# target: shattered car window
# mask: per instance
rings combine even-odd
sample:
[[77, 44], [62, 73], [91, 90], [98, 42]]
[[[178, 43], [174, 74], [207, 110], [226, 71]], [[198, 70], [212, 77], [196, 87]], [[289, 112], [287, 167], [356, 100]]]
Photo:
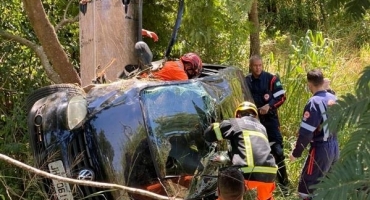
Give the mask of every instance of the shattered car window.
[[142, 92], [142, 96], [143, 108], [145, 108], [145, 119], [148, 130], [149, 137], [152, 144], [152, 148], [159, 172], [162, 177], [170, 175], [180, 175], [180, 172], [191, 175], [193, 175], [196, 169], [202, 170], [201, 157], [207, 153], [206, 145], [203, 139], [203, 132], [206, 126], [209, 125], [214, 117], [214, 101], [198, 82], [175, 85], [170, 85], [148, 88]]

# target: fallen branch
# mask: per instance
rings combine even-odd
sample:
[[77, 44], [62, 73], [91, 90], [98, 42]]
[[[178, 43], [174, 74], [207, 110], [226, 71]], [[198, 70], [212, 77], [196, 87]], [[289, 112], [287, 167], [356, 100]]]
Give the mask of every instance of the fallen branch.
[[23, 163], [19, 161], [0, 153], [0, 160], [4, 160], [6, 162], [16, 166], [22, 169], [36, 174], [37, 175], [48, 178], [65, 182], [75, 184], [94, 187], [113, 189], [116, 189], [128, 191], [128, 192], [145, 196], [155, 199], [164, 200], [182, 200], [181, 198], [169, 197], [156, 194], [145, 190], [133, 188], [125, 186], [115, 184], [98, 182], [93, 181], [79, 180], [64, 177], [55, 175], [38, 169]]

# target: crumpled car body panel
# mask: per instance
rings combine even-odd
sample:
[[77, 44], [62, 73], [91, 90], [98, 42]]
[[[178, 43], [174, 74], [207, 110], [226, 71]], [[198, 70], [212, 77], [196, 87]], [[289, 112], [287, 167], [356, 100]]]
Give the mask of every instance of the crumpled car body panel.
[[[66, 127], [65, 111], [69, 101], [73, 95], [69, 95], [68, 90], [51, 94], [36, 101], [29, 113], [29, 128], [31, 136], [31, 145], [35, 158], [36, 166], [49, 172], [47, 164], [58, 160], [62, 161], [67, 177], [85, 179], [81, 171], [86, 170], [94, 175], [93, 180], [146, 189], [158, 184], [165, 189], [167, 195], [181, 197], [185, 199], [200, 199], [214, 193], [216, 189], [216, 180], [213, 176], [217, 175], [217, 166], [210, 167], [208, 158], [209, 148], [203, 139], [203, 131], [210, 123], [233, 117], [235, 107], [244, 100], [253, 101], [245, 83], [242, 71], [233, 67], [218, 68], [217, 73], [192, 80], [167, 82], [132, 79], [119, 81], [108, 84], [97, 85], [83, 95], [87, 102], [87, 115], [77, 128], [70, 130]], [[88, 199], [127, 199], [127, 195], [132, 198], [143, 199], [122, 191], [106, 191]], [[101, 189], [74, 185], [70, 185], [71, 191], [76, 199], [101, 191]], [[44, 179], [44, 184], [51, 199], [57, 199], [50, 180]], [[177, 181], [184, 177], [193, 177], [185, 184], [181, 184]], [[44, 121], [39, 125], [35, 126], [35, 118], [40, 115]]]

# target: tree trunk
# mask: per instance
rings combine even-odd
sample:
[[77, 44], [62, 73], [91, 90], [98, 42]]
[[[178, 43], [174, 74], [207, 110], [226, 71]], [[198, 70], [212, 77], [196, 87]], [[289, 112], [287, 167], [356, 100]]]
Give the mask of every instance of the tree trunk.
[[131, 0], [127, 8], [127, 15], [125, 12], [125, 7], [121, 0], [106, 0], [102, 1], [92, 1], [83, 5], [80, 14], [80, 61], [82, 86], [85, 86], [94, 83], [98, 83], [111, 82], [117, 80], [120, 74], [125, 73], [124, 67], [129, 64], [138, 64], [138, 60], [135, 54], [134, 47], [137, 40], [137, 36], [142, 31], [138, 32], [138, 0]]
[[259, 27], [258, 8], [258, 0], [254, 0], [252, 6], [251, 10], [248, 15], [249, 20], [250, 22], [253, 26], [253, 28], [250, 34], [250, 56], [255, 55], [260, 55], [260, 46], [259, 31]]
[[23, 0], [23, 4], [28, 17], [37, 37], [38, 38], [43, 49], [53, 67], [54, 70], [58, 75], [63, 83], [76, 83], [81, 85], [81, 81], [78, 75], [66, 53], [63, 49], [54, 30], [54, 28], [48, 19], [42, 4], [41, 0]]

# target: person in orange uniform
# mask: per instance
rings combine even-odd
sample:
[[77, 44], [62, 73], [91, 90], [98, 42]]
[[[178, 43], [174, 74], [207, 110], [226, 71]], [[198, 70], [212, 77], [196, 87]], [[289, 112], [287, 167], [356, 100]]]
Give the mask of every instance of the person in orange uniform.
[[188, 53], [182, 56], [181, 56], [179, 60], [175, 61], [169, 61], [165, 62], [161, 68], [159, 70], [153, 71], [149, 74], [149, 78], [150, 77], [166, 81], [181, 80], [186, 80], [199, 77], [201, 73], [202, 69], [202, 62], [200, 58], [197, 54], [193, 53]]
[[[152, 60], [153, 56], [151, 51], [148, 45], [144, 41], [140, 41], [135, 44], [135, 51], [138, 57], [141, 64], [141, 69], [144, 73], [141, 74], [141, 78], [153, 78], [165, 81], [186, 80], [199, 77], [202, 71], [203, 67], [201, 58], [195, 53], [187, 53], [180, 57], [180, 59], [175, 61], [166, 61], [162, 63], [159, 67], [157, 65], [154, 70]], [[158, 40], [158, 36], [153, 32], [143, 29], [142, 30], [142, 36], [149, 37], [156, 41]], [[149, 74], [147, 71], [150, 69]]]
[[247, 190], [253, 189], [257, 189], [257, 200], [273, 200], [273, 192], [275, 189], [275, 181], [277, 170], [277, 166], [271, 151], [265, 127], [259, 122], [257, 108], [253, 103], [246, 101], [239, 105], [235, 112], [235, 117], [228, 120], [224, 120], [220, 123], [213, 123], [205, 130], [204, 135], [206, 141], [211, 142], [220, 141], [225, 139], [230, 140], [231, 152], [229, 152], [230, 158], [232, 162], [232, 166], [238, 167], [243, 174], [245, 181], [245, 186]]

